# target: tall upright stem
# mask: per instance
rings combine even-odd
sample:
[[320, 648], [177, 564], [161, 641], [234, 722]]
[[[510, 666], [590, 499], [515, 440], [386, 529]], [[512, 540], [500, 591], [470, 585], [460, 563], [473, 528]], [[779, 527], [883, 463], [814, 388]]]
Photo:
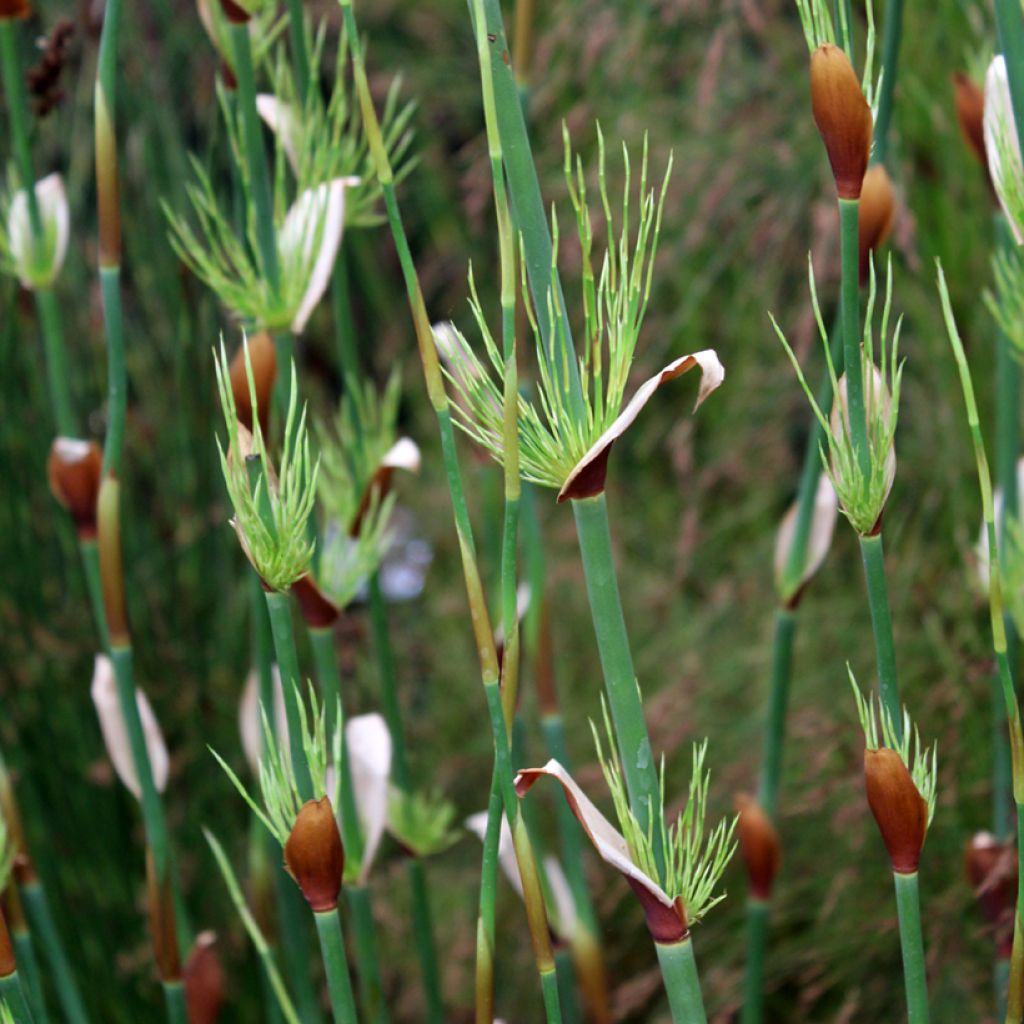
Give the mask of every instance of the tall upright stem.
[[388, 1009], [384, 998], [379, 955], [368, 889], [363, 884], [348, 884], [344, 890], [351, 915], [352, 934], [355, 940], [360, 1000], [364, 1019], [377, 1024], [385, 1024], [389, 1019]]
[[920, 914], [918, 876], [916, 872], [911, 874], [894, 873], [895, 886], [909, 1024], [927, 1024], [929, 1017], [927, 982]]
[[475, 1024], [492, 1024], [495, 1018], [494, 991], [495, 911], [498, 856], [503, 808], [501, 790], [496, 765], [493, 771], [487, 813], [486, 829], [483, 840], [476, 947], [475, 976]]
[[344, 945], [338, 911], [334, 910], [315, 913], [322, 957], [326, 972], [333, 1016], [334, 1024], [357, 1024], [357, 1015], [354, 996], [345, 955]]
[[860, 545], [865, 574], [875, 644], [881, 701], [892, 721], [898, 738], [902, 736], [902, 711], [897, 677], [894, 640], [884, 562], [882, 535], [880, 531], [874, 535], [860, 538]]
[[747, 903], [747, 958], [745, 966], [743, 1007], [740, 1020], [742, 1024], [760, 1024], [763, 1018], [763, 992], [764, 962], [770, 907], [769, 902], [752, 896]]
[[168, 1024], [187, 1024], [187, 1011], [184, 984], [178, 980], [163, 983]]
[[0, 978], [0, 1001], [6, 1002], [13, 1015], [15, 1024], [38, 1024], [27, 1002], [24, 987], [24, 980], [17, 969], [10, 974]]
[[70, 390], [71, 375], [69, 371], [59, 309], [53, 287], [48, 286], [35, 289], [34, 294], [41, 325], [46, 360], [48, 383], [58, 432], [63, 436], [76, 436], [77, 429]]
[[772, 653], [772, 668], [769, 709], [758, 801], [765, 813], [774, 821], [777, 813], [779, 781], [780, 782], [793, 651], [793, 644], [797, 621], [796, 609], [781, 607], [776, 612], [774, 637]]
[[655, 943], [668, 997], [673, 1024], [706, 1024], [707, 1019], [702, 997], [691, 937], [677, 943], [669, 944]]
[[893, 105], [893, 99], [898, 67], [898, 59], [902, 30], [904, 0], [886, 0], [882, 34], [881, 66], [883, 70], [879, 91], [873, 141], [873, 161], [887, 165], [891, 133], [890, 129]]
[[859, 199], [844, 199], [839, 199], [841, 263], [841, 317], [847, 390], [847, 400], [851, 437], [861, 470], [866, 477], [870, 470], [870, 455], [868, 440], [861, 347], [859, 296]]
[[39, 965], [30, 933], [23, 921], [20, 927], [12, 925], [11, 936], [17, 960], [19, 972], [22, 977], [26, 998], [37, 1024], [50, 1024], [43, 993]]

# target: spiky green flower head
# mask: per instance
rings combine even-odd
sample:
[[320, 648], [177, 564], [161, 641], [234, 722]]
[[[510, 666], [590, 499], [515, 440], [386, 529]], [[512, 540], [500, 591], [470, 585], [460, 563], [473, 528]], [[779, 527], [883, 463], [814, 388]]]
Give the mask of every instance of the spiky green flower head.
[[[984, 297], [985, 303], [1000, 329], [1009, 341], [1018, 360], [1024, 360], [1024, 259], [1018, 249], [1000, 245], [992, 259], [994, 291], [986, 290]], [[1021, 187], [1024, 193], [1024, 172], [1022, 172]], [[1024, 194], [1021, 209], [1024, 215]]]
[[443, 852], [453, 845], [459, 838], [459, 834], [453, 827], [457, 813], [455, 805], [438, 790], [418, 791], [392, 788], [389, 799], [387, 827], [393, 838], [416, 857], [427, 857]]
[[[612, 798], [619, 824], [634, 863], [673, 900], [682, 899], [688, 926], [697, 923], [715, 906], [726, 898], [727, 893], [717, 891], [724, 872], [736, 849], [735, 832], [739, 816], [721, 820], [708, 832], [706, 826], [710, 772], [704, 769], [708, 741], [693, 744], [691, 774], [686, 805], [672, 824], [666, 824], [664, 812], [665, 796], [665, 765], [663, 757], [660, 769], [660, 807], [658, 815], [649, 814], [651, 825], [645, 830], [639, 823], [630, 806], [606, 704], [602, 696], [602, 709], [609, 752], [606, 756], [599, 731], [592, 721], [591, 727], [599, 761]], [[656, 819], [660, 824], [660, 843], [665, 855], [665, 870], [659, 869], [655, 851], [653, 823]]]
[[364, 580], [378, 569], [389, 544], [388, 526], [396, 497], [390, 491], [394, 471], [419, 472], [420, 451], [411, 439], [398, 436], [397, 426], [400, 391], [400, 372], [396, 367], [382, 392], [370, 381], [349, 380], [331, 427], [319, 430], [320, 466], [318, 489], [325, 539], [320, 561], [318, 583], [327, 596], [339, 606], [349, 603]]
[[36, 182], [33, 189], [35, 210], [38, 215], [38, 224], [33, 218], [28, 190], [19, 186], [16, 176], [10, 175], [8, 188], [0, 198], [0, 269], [18, 278], [22, 286], [31, 290], [52, 286], [63, 265], [68, 247], [70, 228], [69, 206], [61, 175], [54, 173]]
[[275, 474], [257, 414], [258, 405], [247, 340], [243, 339], [254, 430], [252, 434], [239, 422], [230, 380], [229, 365], [222, 337], [219, 354], [214, 352], [218, 389], [228, 436], [227, 452], [217, 438], [222, 470], [234, 513], [233, 524], [246, 555], [265, 584], [273, 590], [285, 591], [310, 570], [315, 545], [306, 528], [314, 507], [319, 463], [312, 460], [306, 422], [306, 407], [298, 414], [298, 391], [295, 367], [292, 363], [289, 401], [278, 475]]
[[[370, 227], [384, 221], [379, 208], [381, 188], [360, 118], [358, 103], [352, 102], [348, 34], [342, 29], [333, 66], [325, 59], [326, 21], [316, 28], [311, 49], [311, 66], [320, 69], [320, 77], [333, 80], [333, 88], [326, 102], [320, 89], [309, 89], [303, 99], [297, 95], [295, 80], [286, 46], [280, 45], [270, 71], [271, 92], [256, 96], [258, 113], [279, 142], [277, 173], [282, 173], [282, 157], [297, 182], [326, 182], [341, 178], [351, 181], [346, 191], [345, 227]], [[412, 152], [413, 133], [411, 122], [416, 103], [400, 101], [401, 81], [395, 78], [388, 91], [381, 116], [381, 130], [396, 185], [412, 171], [418, 159]]]
[[991, 179], [1001, 206], [1018, 245], [1024, 244], [1024, 163], [1013, 108], [1006, 62], [1003, 55], [997, 54], [992, 60], [986, 73], [983, 124], [985, 147]]
[[[267, 709], [260, 704], [260, 714], [264, 740], [258, 767], [259, 790], [263, 802], [256, 801], [236, 774], [219, 754], [210, 747], [211, 752], [239, 793], [259, 820], [284, 848], [305, 801], [301, 795], [295, 778], [287, 735], [278, 736], [270, 724]], [[339, 805], [339, 775], [328, 768], [341, 762], [343, 726], [340, 703], [336, 711], [332, 736], [326, 733], [326, 707], [319, 707], [314, 688], [308, 683], [309, 710], [305, 705], [299, 687], [295, 686], [295, 697], [299, 712], [302, 747], [312, 784], [313, 800], [327, 798], [336, 809]]]
[[793, 351], [773, 315], [769, 314], [774, 330], [788, 355], [815, 415], [825, 434], [822, 458], [839, 500], [841, 509], [858, 534], [869, 537], [879, 529], [886, 502], [894, 480], [896, 465], [894, 441], [897, 424], [903, 366], [897, 356], [902, 317], [898, 319], [891, 333], [889, 329], [892, 301], [892, 265], [890, 257], [887, 266], [885, 302], [881, 314], [878, 347], [879, 363], [875, 365], [875, 336], [874, 319], [877, 289], [874, 267], [872, 263], [861, 350], [861, 374], [864, 381], [868, 447], [867, 471], [863, 467], [852, 436], [846, 400], [846, 381], [838, 377], [831, 357], [828, 338], [817, 297], [813, 268], [809, 258], [809, 284], [813, 309], [835, 398], [831, 416], [821, 409]]
[[[609, 244], [595, 271], [592, 222], [582, 161], [573, 156], [567, 131], [563, 129], [565, 148], [565, 176], [578, 234], [583, 271], [583, 351], [574, 362], [569, 358], [554, 265], [546, 300], [546, 322], [553, 325], [546, 339], [542, 336], [523, 272], [522, 292], [537, 349], [540, 376], [537, 400], [520, 396], [518, 410], [520, 472], [524, 479], [559, 491], [559, 499], [591, 496], [603, 490], [607, 458], [614, 441], [625, 431], [659, 385], [697, 366], [703, 375], [697, 405], [725, 376], [714, 352], [706, 351], [676, 359], [642, 386], [627, 406], [623, 400], [650, 293], [654, 260], [672, 163], [671, 157], [659, 190], [648, 185], [648, 144], [645, 136], [639, 180], [639, 210], [634, 207], [630, 154], [623, 144], [624, 182], [619, 220], [616, 224], [608, 191], [604, 140], [598, 125], [598, 172], [600, 207]], [[483, 359], [452, 324], [434, 330], [447, 378], [460, 399], [455, 408], [458, 425], [500, 463], [504, 461], [504, 404], [506, 363], [482, 313], [471, 269], [470, 274], [471, 309], [483, 341]], [[553, 255], [559, 251], [559, 220], [552, 210]]]

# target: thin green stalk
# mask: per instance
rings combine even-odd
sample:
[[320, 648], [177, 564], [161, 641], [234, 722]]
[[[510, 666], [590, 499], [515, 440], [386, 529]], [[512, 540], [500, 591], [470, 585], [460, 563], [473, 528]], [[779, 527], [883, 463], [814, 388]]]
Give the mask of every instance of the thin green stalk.
[[706, 1024], [707, 1020], [703, 1002], [691, 938], [687, 937], [680, 942], [671, 944], [655, 943], [668, 997], [673, 1024]]
[[[397, 687], [397, 676], [388, 628], [386, 607], [377, 572], [369, 579], [369, 600], [372, 634], [378, 661], [381, 705], [392, 739], [392, 779], [397, 789], [404, 794], [410, 791], [411, 777]], [[407, 865], [411, 894], [415, 941], [423, 980], [428, 1022], [439, 1024], [445, 1019], [436, 942], [425, 869], [419, 858], [410, 856]]]
[[492, 1024], [495, 1018], [494, 991], [495, 912], [498, 857], [503, 806], [497, 769], [496, 765], [492, 773], [490, 794], [487, 811], [487, 822], [483, 841], [477, 935], [475, 974], [475, 1024]]
[[87, 588], [95, 622], [101, 643], [101, 649], [106, 650], [109, 644], [100, 573], [98, 545], [94, 538], [79, 539], [79, 548], [85, 574]]
[[772, 669], [768, 720], [758, 798], [759, 805], [773, 821], [776, 816], [784, 745], [794, 639], [797, 623], [797, 609], [781, 607], [776, 611], [775, 628], [772, 652]]
[[665, 856], [661, 840], [662, 830], [658, 822], [661, 811], [661, 793], [657, 770], [645, 721], [641, 695], [633, 663], [617, 580], [604, 494], [572, 502], [588, 594], [611, 714], [631, 806], [642, 831], [652, 833], [654, 852], [659, 873], [664, 870]]
[[34, 295], [41, 326], [45, 353], [48, 382], [58, 433], [63, 436], [76, 436], [77, 430], [70, 390], [70, 379], [59, 309], [53, 287], [35, 288]]
[[[351, 0], [339, 0], [349, 37], [355, 82], [364, 125], [404, 278], [428, 393], [437, 419], [469, 604], [491, 724], [503, 800], [522, 878], [535, 960], [543, 985], [547, 986], [546, 975], [554, 976], [553, 959], [536, 862], [520, 814], [509, 762], [507, 727], [498, 684], [497, 656], [477, 561], [473, 534], [455, 446], [454, 431], [437, 354], [421, 290], [396, 199], [393, 176], [369, 88]], [[545, 987], [545, 1001], [549, 1022], [559, 1021], [556, 987], [553, 1000]]]
[[292, 53], [296, 94], [301, 102], [304, 103], [312, 85], [311, 67], [307, 45], [302, 0], [287, 0], [287, 6], [289, 25], [289, 36]]
[[334, 1024], [356, 1024], [357, 1015], [353, 991], [347, 965], [340, 921], [337, 909], [314, 913], [315, 917], [323, 961], [327, 977]]
[[862, 471], [866, 478], [870, 470], [870, 463], [862, 366], [859, 297], [859, 199], [845, 199], [839, 198], [841, 259], [841, 296], [840, 300], [845, 372], [847, 384], [847, 399], [851, 438]]
[[334, 646], [334, 629], [330, 626], [318, 627], [308, 626], [307, 630], [313, 655], [315, 672], [320, 686], [321, 697], [325, 716], [325, 729], [329, 742], [335, 731], [339, 712], [344, 720], [342, 702], [340, 673]]
[[120, 283], [120, 266], [100, 267], [101, 294], [107, 340], [108, 386], [107, 430], [103, 455], [103, 473], [120, 476], [127, 403], [127, 382], [124, 358], [124, 341]]
[[22, 185], [26, 190], [30, 225], [34, 238], [38, 239], [43, 235], [41, 215], [34, 189], [35, 178], [31, 156], [27, 121], [27, 106], [22, 72], [17, 47], [17, 23], [13, 18], [0, 18], [0, 71], [2, 71], [4, 91], [7, 98], [7, 115], [10, 127], [9, 136]]
[[907, 1004], [908, 1024], [927, 1024], [929, 1017], [926, 969], [920, 915], [918, 873], [908, 874], [894, 873], [897, 906]]
[[902, 732], [902, 713], [897, 675], [892, 624], [885, 572], [882, 533], [859, 538], [869, 601], [875, 644], [881, 702], [892, 719], [898, 738]]
[[37, 878], [21, 886], [21, 894], [28, 919], [33, 933], [38, 939], [66, 1021], [70, 1024], [87, 1024], [88, 1018], [75, 977], [59, 932], [53, 919], [45, 889]]
[[840, 44], [845, 51], [851, 62], [855, 66], [854, 42], [851, 0], [834, 0], [835, 14], [835, 20], [840, 36]]
[[163, 982], [163, 987], [167, 1017], [169, 1024], [187, 1024], [187, 1011], [184, 986], [181, 980]]
[[349, 273], [346, 247], [343, 245], [338, 252], [331, 276], [331, 293], [332, 307], [334, 311], [336, 348], [343, 384], [350, 379], [359, 379], [359, 364], [349, 285]]
[[743, 1006], [740, 1020], [742, 1024], [759, 1024], [763, 1019], [763, 994], [764, 960], [767, 938], [770, 905], [767, 901], [751, 897], [747, 903], [747, 956], [745, 965]]
[[886, 0], [882, 34], [881, 66], [883, 70], [878, 96], [873, 143], [873, 162], [887, 164], [894, 91], [898, 69], [898, 59], [902, 30], [904, 0]]
[[555, 965], [559, 998], [564, 1024], [578, 1024], [580, 1017], [580, 1010], [577, 999], [575, 971], [571, 948], [562, 946], [555, 950]]
[[344, 890], [351, 917], [352, 933], [356, 949], [360, 1003], [364, 1019], [382, 1024], [389, 1020], [388, 1008], [384, 997], [379, 954], [369, 892], [365, 885], [345, 885]]
[[302, 687], [293, 626], [292, 609], [288, 594], [274, 591], [266, 591], [265, 595], [278, 666], [281, 674], [287, 723], [291, 764], [299, 793], [304, 801], [314, 797], [309, 768], [302, 746], [301, 716], [298, 703]]
[[[308, 907], [293, 879], [287, 873], [280, 861], [280, 846], [273, 847], [276, 906], [280, 933], [279, 942], [289, 981], [293, 985], [298, 1006], [298, 1014], [304, 1024], [313, 1024], [320, 1019], [319, 1001], [310, 970], [310, 944], [307, 936], [308, 918]], [[263, 962], [265, 967], [272, 955], [269, 951]]]
[[43, 994], [39, 967], [30, 933], [25, 928], [11, 928], [11, 937], [19, 970], [23, 983], [27, 1001], [38, 1024], [47, 1024], [48, 1020]]
[[9, 975], [0, 978], [0, 1001], [6, 1002], [13, 1015], [15, 1024], [37, 1024], [26, 999], [23, 980], [20, 976], [19, 971], [16, 970]]
[[256, 228], [262, 272], [272, 291], [276, 291], [281, 283], [273, 211], [273, 200], [260, 122], [256, 106], [256, 89], [248, 24], [232, 24], [230, 28], [235, 59], [238, 106], [241, 115], [243, 140], [253, 202], [255, 207]]

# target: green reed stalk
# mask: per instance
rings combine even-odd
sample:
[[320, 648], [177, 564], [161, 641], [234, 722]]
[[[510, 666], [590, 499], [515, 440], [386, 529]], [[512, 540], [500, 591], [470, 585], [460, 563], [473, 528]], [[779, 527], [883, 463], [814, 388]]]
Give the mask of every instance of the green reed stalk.
[[343, 385], [348, 379], [359, 379], [359, 364], [349, 284], [349, 272], [345, 245], [339, 249], [332, 272], [331, 281], [331, 299], [334, 312], [336, 347]]
[[855, 61], [852, 10], [851, 0], [834, 0], [835, 20], [840, 32], [840, 43], [852, 63]]
[[902, 725], [898, 724], [897, 713], [902, 717], [896, 667], [893, 632], [885, 572], [882, 535], [880, 530], [876, 535], [859, 537], [859, 541], [864, 568], [876, 650], [880, 698], [893, 722], [897, 737], [902, 734]]
[[182, 981], [163, 982], [163, 987], [167, 1012], [168, 1024], [188, 1024], [185, 990]]
[[902, 32], [904, 0], [886, 0], [882, 34], [881, 66], [883, 70], [879, 91], [875, 121], [872, 158], [874, 162], [886, 164], [889, 150], [890, 132], [894, 91], [898, 69], [898, 58]]
[[289, 40], [291, 45], [296, 95], [303, 105], [313, 84], [312, 72], [306, 40], [306, 34], [302, 0], [287, 0], [286, 4], [289, 24]]
[[473, 534], [455, 446], [454, 430], [430, 323], [396, 199], [393, 176], [370, 92], [351, 0], [339, 0], [350, 41], [354, 76], [364, 125], [404, 277], [428, 393], [437, 418], [469, 604], [489, 714], [502, 796], [524, 887], [524, 895], [537, 969], [540, 976], [548, 1021], [560, 1021], [556, 974], [537, 867], [515, 792], [509, 756], [508, 722], [504, 718], [495, 645], [477, 560]]
[[[205, 829], [204, 834], [217, 862], [231, 899], [261, 961], [264, 974], [268, 978], [286, 1024], [300, 1024], [300, 1020], [275, 962], [271, 949], [244, 899], [241, 887], [221, 844], [211, 832]], [[318, 1019], [318, 1013], [308, 1018], [302, 1017], [303, 1022]]]
[[[369, 579], [369, 602], [372, 634], [378, 662], [381, 705], [392, 739], [392, 780], [402, 794], [410, 793], [411, 775], [397, 686], [397, 672], [388, 628], [386, 607], [378, 575], [375, 571]], [[414, 937], [423, 980], [427, 1019], [430, 1024], [442, 1024], [445, 1018], [433, 918], [424, 866], [418, 857], [410, 856], [407, 862], [407, 871], [411, 892]]]
[[687, 937], [678, 943], [669, 944], [655, 943], [669, 1001], [673, 1024], [706, 1024], [707, 1019], [700, 987], [699, 978], [691, 938]]
[[43, 995], [39, 966], [31, 936], [26, 927], [11, 927], [11, 938], [27, 1001], [36, 1021], [46, 1024], [49, 1020]]
[[[1011, 754], [1013, 795], [1016, 808], [1018, 841], [1017, 850], [1019, 876], [1024, 878], [1024, 735], [1011, 665], [1008, 657], [1000, 562], [997, 555], [989, 559], [989, 602], [994, 651], [1005, 704]], [[946, 326], [960, 377], [977, 469], [987, 535], [990, 552], [997, 552], [997, 538], [991, 480], [969, 367], [953, 314], [941, 264], [938, 271], [938, 284]], [[1024, 886], [1019, 886], [1015, 913], [1006, 1016], [1006, 1024], [1019, 1024], [1024, 1018]]]
[[[30, 225], [34, 244], [38, 244], [43, 235], [43, 226], [35, 190], [36, 182], [30, 150], [25, 91], [17, 46], [17, 29], [14, 20], [0, 17], [0, 61], [9, 125], [9, 136], [22, 185], [26, 193]], [[58, 307], [51, 287], [34, 289], [34, 297], [40, 321], [45, 351], [48, 383], [58, 434], [71, 437], [78, 436], [70, 392], [66, 353]]]
[[555, 949], [555, 960], [559, 997], [565, 1024], [579, 1024], [580, 1018], [580, 1010], [576, 990], [576, 982], [573, 956], [571, 948], [562, 946]]
[[337, 909], [324, 912], [314, 912], [323, 960], [326, 971], [334, 1024], [356, 1024], [357, 1016], [355, 1001], [347, 965], [339, 915]]
[[30, 1009], [26, 998], [24, 982], [17, 969], [9, 975], [0, 978], [0, 1002], [6, 1002], [12, 1013], [16, 1024], [36, 1024], [36, 1020]]
[[384, 997], [379, 954], [368, 888], [361, 884], [345, 885], [344, 891], [350, 914], [358, 971], [359, 999], [364, 1019], [381, 1024], [385, 1024], [390, 1019], [387, 1005]]
[[894, 873], [897, 906], [907, 1004], [908, 1024], [927, 1024], [929, 1017], [927, 982], [920, 913], [918, 875], [916, 872], [908, 874]]
[[495, 908], [498, 867], [498, 856], [503, 808], [500, 783], [496, 766], [493, 771], [487, 813], [487, 823], [483, 843], [475, 967], [475, 1024], [492, 1024], [495, 1018], [494, 997]]
[[869, 469], [869, 454], [863, 372], [860, 354], [861, 344], [859, 297], [859, 199], [840, 199], [838, 200], [840, 219], [841, 281], [840, 308], [851, 437], [862, 472], [867, 476]]
[[38, 939], [65, 1018], [71, 1024], [87, 1024], [88, 1018], [64, 945], [52, 916], [45, 890], [38, 879], [34, 879], [19, 887], [28, 919], [33, 933]]

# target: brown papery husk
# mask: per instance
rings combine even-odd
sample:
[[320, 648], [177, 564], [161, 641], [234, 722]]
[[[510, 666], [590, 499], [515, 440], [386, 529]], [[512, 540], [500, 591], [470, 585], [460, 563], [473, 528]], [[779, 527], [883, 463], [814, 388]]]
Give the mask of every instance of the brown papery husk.
[[151, 850], [147, 849], [146, 861], [147, 873], [147, 898], [150, 934], [153, 945], [154, 957], [162, 982], [173, 982], [181, 979], [181, 964], [176, 930], [174, 902], [169, 870], [164, 879], [158, 879]]
[[859, 279], [862, 287], [868, 283], [871, 255], [882, 247], [890, 234], [895, 214], [895, 192], [888, 173], [882, 164], [877, 163], [869, 167], [864, 177], [859, 208]]
[[967, 876], [983, 914], [991, 926], [999, 955], [1004, 958], [1009, 958], [1011, 950], [1015, 908], [1017, 898], [1018, 866], [1015, 848], [1012, 843], [1001, 841], [990, 833], [980, 832], [971, 838], [965, 850], [965, 868]]
[[969, 148], [983, 169], [991, 194], [996, 196], [992, 184], [984, 138], [983, 120], [984, 116], [984, 89], [965, 72], [957, 71], [952, 74], [956, 114], [961, 133]]
[[55, 499], [68, 510], [80, 539], [94, 539], [97, 532], [97, 505], [102, 469], [102, 452], [95, 442], [66, 438], [56, 438], [52, 444], [47, 462], [47, 472], [50, 489]]
[[326, 796], [318, 800], [309, 800], [301, 808], [284, 848], [285, 867], [296, 882], [314, 913], [336, 909], [344, 870], [344, 850], [330, 799]]
[[[273, 340], [268, 332], [260, 331], [248, 337], [249, 360], [251, 367], [259, 421], [264, 438], [269, 437], [269, 420], [273, 390], [277, 374], [277, 356]], [[245, 347], [243, 344], [232, 358], [229, 369], [231, 390], [235, 402], [237, 418], [250, 432], [254, 431], [252, 402], [245, 362]]]
[[188, 1024], [213, 1024], [219, 1017], [224, 1002], [225, 986], [225, 977], [217, 949], [217, 935], [210, 930], [198, 934], [184, 966], [183, 977], [188, 1017]]
[[4, 911], [0, 908], [0, 979], [9, 977], [17, 970], [17, 964], [11, 939]]
[[741, 793], [737, 795], [734, 804], [739, 815], [738, 836], [741, 854], [747, 868], [752, 897], [765, 902], [770, 899], [772, 887], [781, 863], [781, 846], [777, 831], [770, 819], [755, 799], [749, 795]]
[[865, 785], [868, 802], [888, 851], [894, 873], [911, 874], [917, 871], [928, 825], [928, 809], [906, 766], [896, 751], [883, 747], [875, 750], [865, 749], [864, 759]]
[[867, 169], [873, 133], [873, 118], [859, 81], [845, 52], [834, 44], [824, 43], [811, 54], [810, 69], [812, 112], [831, 164], [839, 198], [852, 200], [860, 197], [865, 173]]
[[326, 597], [320, 589], [311, 574], [307, 573], [293, 584], [291, 589], [298, 602], [301, 614], [308, 628], [329, 628], [337, 622], [341, 613], [337, 606]]

